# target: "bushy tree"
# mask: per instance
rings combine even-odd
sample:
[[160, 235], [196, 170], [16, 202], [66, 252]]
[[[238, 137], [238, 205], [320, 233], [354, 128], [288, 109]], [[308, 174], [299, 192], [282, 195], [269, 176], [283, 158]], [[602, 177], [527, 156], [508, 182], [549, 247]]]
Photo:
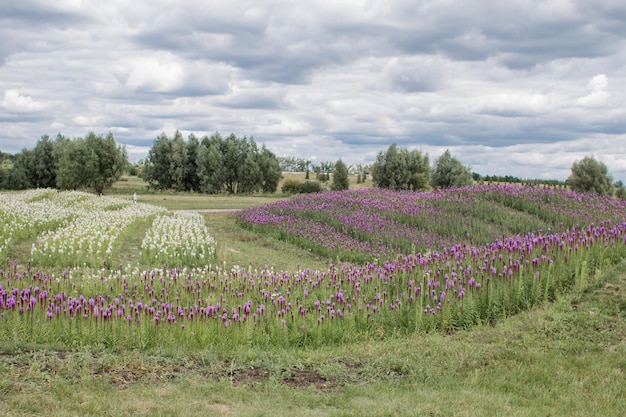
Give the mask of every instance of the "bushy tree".
[[400, 148], [394, 143], [384, 152], [379, 153], [376, 161], [372, 167], [374, 184], [378, 187], [399, 190], [409, 189], [416, 190], [423, 190], [427, 188], [430, 176], [430, 170], [428, 156], [423, 154], [418, 150], [409, 151], [404, 148]]
[[172, 155], [172, 141], [163, 133], [154, 140], [153, 145], [149, 151], [145, 163], [143, 171], [143, 179], [149, 183], [150, 187], [161, 190], [172, 189], [172, 177], [170, 172]]
[[612, 191], [611, 183], [612, 179], [605, 164], [590, 156], [588, 156], [579, 161], [575, 161], [571, 167], [571, 174], [566, 181], [566, 184], [574, 190], [584, 192], [590, 192], [602, 195], [609, 195]]
[[473, 184], [473, 179], [471, 169], [465, 166], [457, 159], [451, 156], [449, 150], [446, 150], [435, 162], [434, 168], [432, 172], [431, 184], [433, 188], [444, 188], [468, 186]]
[[56, 186], [56, 174], [58, 161], [55, 160], [54, 149], [54, 143], [48, 135], [43, 135], [38, 141], [33, 151], [30, 172], [31, 182], [34, 187], [41, 188], [52, 188]]
[[349, 184], [348, 169], [344, 162], [340, 158], [335, 164], [331, 189], [336, 191], [339, 190], [349, 190]]
[[81, 187], [93, 188], [96, 193], [101, 194], [105, 188], [109, 187], [120, 178], [127, 163], [127, 156], [124, 148], [117, 145], [113, 136], [110, 132], [106, 137], [91, 132], [84, 138], [78, 138], [66, 143], [57, 173], [57, 186], [62, 189], [75, 189]]
[[[277, 157], [264, 145], [262, 145], [261, 152], [259, 156], [259, 167], [261, 171], [261, 175], [262, 181], [261, 188], [264, 193], [272, 193], [276, 192], [280, 180], [282, 176], [282, 172]], [[308, 169], [307, 171], [307, 177], [308, 175]]]
[[222, 192], [224, 181], [224, 169], [223, 156], [221, 152], [220, 145], [222, 139], [220, 135], [216, 133], [210, 137], [206, 137], [202, 139], [200, 146], [198, 150], [197, 163], [198, 175], [200, 183], [200, 191], [206, 193], [213, 194]]

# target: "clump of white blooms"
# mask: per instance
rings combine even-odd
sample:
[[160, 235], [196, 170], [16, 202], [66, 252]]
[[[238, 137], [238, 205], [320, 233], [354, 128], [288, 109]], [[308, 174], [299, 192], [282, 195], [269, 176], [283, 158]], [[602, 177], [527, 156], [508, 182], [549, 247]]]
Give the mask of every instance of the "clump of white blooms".
[[201, 267], [215, 262], [216, 246], [215, 239], [211, 236], [202, 216], [196, 212], [177, 213], [172, 216], [158, 216], [154, 221], [151, 228], [146, 235], [141, 246], [143, 259], [154, 265], [159, 264], [197, 266]]

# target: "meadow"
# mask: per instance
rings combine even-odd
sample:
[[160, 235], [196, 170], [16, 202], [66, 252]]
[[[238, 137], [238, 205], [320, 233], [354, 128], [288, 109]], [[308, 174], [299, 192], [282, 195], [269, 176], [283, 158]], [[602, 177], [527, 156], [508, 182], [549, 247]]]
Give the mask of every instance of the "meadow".
[[[41, 190], [1, 195], [2, 259], [0, 290], [0, 343], [4, 365], [0, 374], [0, 398], [9, 405], [7, 415], [180, 415], [286, 415], [622, 415], [626, 409], [624, 309], [626, 234], [624, 202], [552, 188], [485, 185], [431, 193], [390, 192], [368, 188], [285, 198], [251, 197], [230, 200], [237, 213], [170, 213], [176, 202], [166, 207], [145, 203], [152, 195], [142, 193], [136, 205], [123, 194], [107, 197]], [[228, 208], [225, 198], [185, 196], [184, 209]], [[145, 399], [141, 406], [130, 399], [137, 395]]]

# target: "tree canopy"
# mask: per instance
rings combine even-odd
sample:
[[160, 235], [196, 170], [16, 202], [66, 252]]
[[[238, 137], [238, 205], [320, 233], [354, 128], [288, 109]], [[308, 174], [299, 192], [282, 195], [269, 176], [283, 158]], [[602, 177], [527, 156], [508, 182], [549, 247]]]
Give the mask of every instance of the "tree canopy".
[[388, 188], [398, 190], [408, 189], [415, 190], [424, 190], [428, 187], [430, 172], [428, 156], [417, 150], [408, 151], [407, 149], [403, 148], [398, 149], [397, 145], [394, 143], [385, 151], [378, 154], [376, 162], [372, 165], [373, 175], [373, 181], [376, 186], [382, 188]]
[[348, 169], [344, 162], [340, 159], [335, 163], [333, 178], [331, 188], [333, 190], [345, 190], [349, 189], [349, 184]]
[[433, 188], [446, 188], [467, 186], [473, 184], [473, 176], [470, 168], [465, 166], [457, 159], [452, 156], [449, 150], [446, 150], [435, 162], [432, 173], [431, 184]]
[[588, 156], [579, 161], [575, 161], [571, 167], [571, 174], [566, 181], [566, 184], [576, 191], [589, 192], [595, 193], [601, 195], [608, 195], [612, 193], [612, 178], [608, 172], [607, 166], [603, 163], [590, 156]]
[[241, 194], [259, 192], [272, 193], [276, 191], [282, 172], [278, 158], [263, 145], [260, 150], [253, 138], [244, 137], [239, 138], [232, 134], [224, 138], [218, 133], [198, 139], [192, 133], [186, 142], [178, 130], [172, 139], [163, 134], [156, 138], [145, 162], [143, 177], [154, 189], [172, 189], [178, 191], [191, 191], [207, 193], [215, 193], [226, 192], [232, 194]]
[[53, 140], [47, 135], [41, 137], [33, 149], [24, 149], [12, 158], [12, 165], [10, 169], [3, 169], [1, 188], [8, 189], [47, 188], [74, 189], [83, 187], [93, 188], [96, 193], [101, 193], [114, 182], [119, 179], [128, 162], [125, 148], [117, 145], [111, 132], [105, 136], [90, 132], [83, 138], [70, 139], [60, 134]]

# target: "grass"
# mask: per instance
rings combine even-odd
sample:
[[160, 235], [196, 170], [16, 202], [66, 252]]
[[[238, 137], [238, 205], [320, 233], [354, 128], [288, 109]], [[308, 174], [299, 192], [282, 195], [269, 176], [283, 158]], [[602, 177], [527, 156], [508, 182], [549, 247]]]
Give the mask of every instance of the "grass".
[[[557, 297], [554, 302], [494, 323], [450, 334], [423, 334], [328, 347], [261, 350], [241, 345], [226, 354], [205, 350], [188, 353], [180, 350], [134, 351], [113, 348], [69, 349], [65, 346], [0, 346], [0, 416], [267, 416], [284, 415], [321, 416], [626, 416], [626, 262], [605, 270], [593, 287]], [[266, 263], [289, 271], [298, 266], [323, 269], [328, 261], [283, 242], [237, 228], [232, 214], [212, 213], [204, 216], [216, 239], [221, 262], [261, 268]], [[206, 207], [213, 196], [168, 196], [169, 209], [177, 208], [177, 200], [194, 209]], [[257, 203], [259, 197], [220, 197], [224, 209]], [[140, 241], [132, 234], [125, 244], [131, 247]], [[164, 196], [143, 193], [139, 199]]]
[[30, 416], [115, 415], [154, 416], [175, 415], [204, 416], [238, 415], [243, 416], [295, 415], [310, 416], [388, 416], [392, 415], [425, 416], [620, 416], [626, 414], [626, 264], [606, 272], [596, 286], [584, 292], [562, 297], [544, 308], [525, 312], [491, 326], [478, 326], [474, 330], [449, 334], [430, 334], [312, 350], [308, 349], [259, 351], [241, 346], [226, 357], [203, 351], [188, 355], [178, 352], [152, 352], [70, 351], [31, 347], [5, 347], [0, 359], [0, 399], [4, 405], [0, 410], [0, 416]]

